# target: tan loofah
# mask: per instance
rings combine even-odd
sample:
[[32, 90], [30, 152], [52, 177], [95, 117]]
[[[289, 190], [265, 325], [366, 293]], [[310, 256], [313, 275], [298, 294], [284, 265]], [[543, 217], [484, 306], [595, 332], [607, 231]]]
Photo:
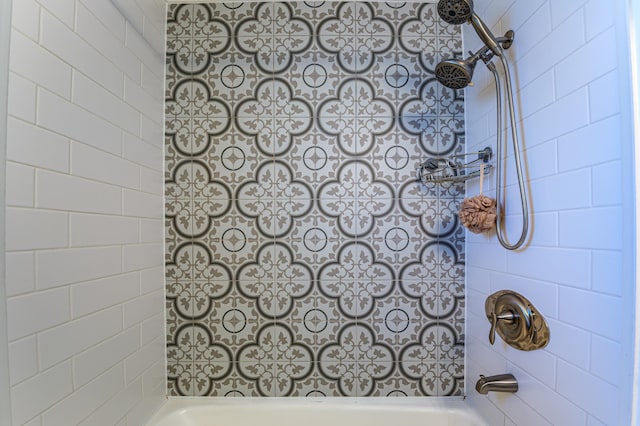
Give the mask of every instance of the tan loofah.
[[495, 227], [496, 217], [496, 200], [484, 195], [480, 195], [464, 199], [460, 206], [459, 217], [462, 224], [472, 232], [477, 233], [484, 233], [490, 231]]

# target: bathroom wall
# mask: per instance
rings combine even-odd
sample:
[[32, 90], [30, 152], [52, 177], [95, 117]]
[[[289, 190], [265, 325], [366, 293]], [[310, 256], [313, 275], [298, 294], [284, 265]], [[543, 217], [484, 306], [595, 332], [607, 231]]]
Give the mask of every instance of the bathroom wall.
[[[481, 410], [491, 425], [629, 425], [632, 326], [633, 320], [634, 280], [630, 261], [633, 251], [631, 163], [632, 144], [629, 121], [627, 61], [624, 2], [572, 0], [475, 1], [478, 12], [498, 35], [513, 28], [517, 38], [509, 54], [513, 66], [521, 133], [525, 147], [533, 223], [531, 239], [526, 249], [510, 253], [499, 246], [495, 237], [467, 235], [468, 383], [472, 387], [479, 374], [514, 373], [520, 384], [518, 394], [481, 396], [470, 390], [468, 399]], [[483, 312], [486, 295], [502, 289], [512, 289], [523, 293], [539, 308], [549, 323], [551, 334], [550, 346], [534, 352], [521, 352], [507, 346], [498, 338], [494, 347], [488, 343], [489, 324]], [[476, 86], [466, 90], [469, 149], [495, 142], [495, 101], [489, 75], [481, 65], [477, 69]], [[510, 157], [507, 197], [507, 227], [512, 242], [520, 234], [519, 201]], [[465, 28], [464, 38], [467, 50], [479, 47], [478, 37], [471, 28]], [[477, 192], [477, 182], [467, 188], [470, 194]]]
[[122, 14], [126, 17], [130, 24], [150, 45], [158, 54], [164, 56], [165, 44], [166, 1], [164, 0], [110, 0]]
[[167, 348], [169, 393], [173, 395], [250, 396], [383, 396], [462, 395], [464, 391], [464, 235], [455, 214], [463, 193], [463, 185], [419, 185], [414, 169], [429, 156], [464, 153], [463, 95], [437, 84], [432, 71], [441, 58], [461, 53], [459, 28], [446, 25], [437, 16], [434, 4], [408, 3], [268, 2], [170, 6], [167, 31], [166, 131]]
[[[11, 425], [11, 407], [9, 369], [8, 332], [6, 325], [7, 321], [5, 275], [5, 260], [4, 251], [5, 241], [5, 226], [4, 221], [0, 221], [0, 425], [5, 426]], [[8, 88], [10, 37], [11, 13], [11, 2], [2, 2], [0, 8], [0, 98], [7, 99]], [[6, 144], [0, 142], [0, 187], [4, 189], [6, 180]], [[1, 141], [5, 140], [7, 119], [7, 107], [6, 102], [0, 105], [0, 129]], [[5, 192], [3, 189], [0, 193], [0, 206], [5, 205]]]
[[93, 424], [141, 425], [163, 400], [165, 392], [164, 366], [162, 174], [162, 112], [163, 59], [109, 1], [41, 0], [14, 1], [11, 37], [6, 200], [6, 277], [11, 391], [13, 424], [46, 425]]

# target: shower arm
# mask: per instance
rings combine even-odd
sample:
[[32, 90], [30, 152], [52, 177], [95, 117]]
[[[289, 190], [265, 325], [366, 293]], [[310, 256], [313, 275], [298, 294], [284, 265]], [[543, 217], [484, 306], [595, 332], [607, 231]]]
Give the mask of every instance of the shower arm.
[[515, 250], [521, 247], [527, 238], [529, 223], [528, 201], [524, 183], [522, 167], [520, 157], [520, 150], [516, 126], [510, 70], [506, 59], [502, 53], [500, 57], [504, 70], [507, 89], [507, 97], [513, 148], [521, 202], [522, 216], [522, 228], [519, 240], [514, 244], [509, 244], [503, 233], [503, 216], [501, 199], [503, 199], [501, 177], [502, 179], [502, 163], [503, 159], [502, 146], [502, 93], [499, 75], [494, 64], [491, 62], [486, 65], [492, 73], [494, 77], [496, 88], [497, 112], [497, 137], [496, 184], [497, 211], [496, 212], [496, 235], [501, 245], [508, 250]]
[[[471, 51], [468, 52], [470, 56], [467, 60], [471, 60], [480, 59], [487, 65], [489, 64], [495, 55], [495, 52], [490, 47], [485, 45], [475, 53]], [[500, 54], [497, 56], [503, 57], [505, 52], [501, 49], [508, 49], [512, 46], [514, 38], [514, 31], [509, 30], [502, 36], [495, 38], [499, 46], [498, 46]]]

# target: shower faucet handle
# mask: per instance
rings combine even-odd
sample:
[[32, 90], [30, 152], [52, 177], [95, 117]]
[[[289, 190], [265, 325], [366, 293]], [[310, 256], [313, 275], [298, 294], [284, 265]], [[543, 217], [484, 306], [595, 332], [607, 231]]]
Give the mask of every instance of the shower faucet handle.
[[502, 338], [504, 342], [517, 349], [527, 351], [543, 348], [549, 343], [549, 327], [539, 311], [523, 296], [513, 291], [503, 290], [490, 295], [485, 302], [485, 310], [487, 318], [491, 324], [489, 335], [489, 341], [493, 346], [496, 332]]
[[507, 320], [513, 323], [519, 317], [513, 312], [508, 312], [504, 311], [500, 314], [496, 315], [494, 311], [491, 312], [491, 326], [489, 334], [489, 340], [492, 346], [495, 342], [495, 333], [498, 320]]

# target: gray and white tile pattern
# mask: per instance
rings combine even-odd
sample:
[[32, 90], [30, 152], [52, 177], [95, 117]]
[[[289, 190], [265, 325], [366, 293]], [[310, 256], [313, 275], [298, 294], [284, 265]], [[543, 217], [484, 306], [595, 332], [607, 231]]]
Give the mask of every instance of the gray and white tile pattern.
[[166, 101], [166, 292], [169, 394], [178, 395], [239, 396], [431, 396], [464, 394], [464, 233], [455, 215], [464, 190], [463, 185], [420, 186], [415, 179], [415, 168], [428, 156], [464, 152], [464, 105], [461, 91], [453, 91], [435, 83], [433, 68], [442, 57], [462, 54], [459, 29], [439, 21], [434, 4], [365, 2], [170, 4], [168, 13]]

